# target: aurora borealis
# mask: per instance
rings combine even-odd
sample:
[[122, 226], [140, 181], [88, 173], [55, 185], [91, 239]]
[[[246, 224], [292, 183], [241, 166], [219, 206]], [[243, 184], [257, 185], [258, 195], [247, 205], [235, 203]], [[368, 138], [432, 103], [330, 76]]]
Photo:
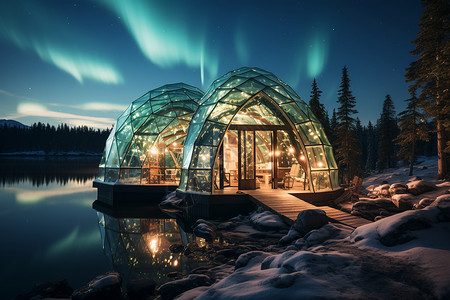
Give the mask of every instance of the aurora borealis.
[[418, 29], [417, 25], [422, 9], [419, 1], [317, 1], [147, 1], [103, 0], [81, 1], [20, 0], [16, 1], [2, 1], [0, 5], [0, 62], [2, 69], [0, 76], [0, 118], [13, 119], [29, 124], [39, 121], [56, 125], [64, 121], [71, 125], [110, 126], [125, 107], [147, 91], [167, 83], [184, 82], [206, 90], [214, 79], [231, 70], [243, 66], [255, 66], [268, 70], [292, 86], [305, 101], [309, 100], [312, 79], [316, 77], [323, 94], [322, 101], [330, 112], [337, 106], [336, 102], [341, 70], [344, 65], [348, 66], [360, 119], [365, 123], [378, 119], [385, 94], [391, 94], [398, 112], [404, 108], [403, 100], [408, 98], [407, 85], [404, 80], [404, 70], [413, 59], [409, 52], [412, 48], [411, 42], [416, 36]]

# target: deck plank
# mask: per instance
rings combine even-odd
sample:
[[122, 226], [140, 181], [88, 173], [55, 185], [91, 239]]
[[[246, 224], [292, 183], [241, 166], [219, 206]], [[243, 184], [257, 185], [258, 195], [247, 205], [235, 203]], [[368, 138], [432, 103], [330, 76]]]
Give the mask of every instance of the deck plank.
[[244, 192], [252, 197], [248, 197], [256, 204], [262, 206], [266, 209], [280, 216], [286, 223], [291, 224], [296, 220], [299, 212], [309, 209], [322, 209], [327, 215], [332, 222], [336, 222], [356, 228], [373, 222], [350, 214], [328, 206], [316, 206], [310, 203], [296, 197], [283, 190], [262, 191], [254, 191], [250, 190]]

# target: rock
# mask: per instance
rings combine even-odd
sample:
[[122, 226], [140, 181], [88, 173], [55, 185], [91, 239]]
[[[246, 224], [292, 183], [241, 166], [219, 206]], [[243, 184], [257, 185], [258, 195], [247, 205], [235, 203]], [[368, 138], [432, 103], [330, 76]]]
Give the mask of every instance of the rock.
[[247, 266], [247, 265], [251, 260], [255, 259], [260, 262], [264, 260], [267, 256], [270, 256], [270, 254], [265, 252], [259, 251], [252, 251], [243, 254], [239, 256], [237, 260], [235, 262], [235, 270], [237, 270], [243, 267]]
[[134, 280], [129, 280], [127, 283], [127, 294], [129, 299], [132, 300], [137, 299], [135, 300], [144, 299], [154, 295], [155, 293], [156, 285], [157, 285], [155, 281], [151, 279], [138, 279]]
[[424, 198], [420, 200], [418, 204], [414, 205], [414, 208], [418, 209], [422, 209], [428, 206], [435, 201], [435, 199], [429, 198]]
[[392, 196], [392, 202], [400, 209], [404, 210], [408, 210], [413, 208], [413, 201], [415, 201], [415, 197], [413, 195], [409, 194], [396, 194]]
[[73, 292], [73, 289], [69, 285], [66, 279], [54, 283], [48, 282], [44, 282], [36, 285], [30, 292], [16, 296], [15, 299], [19, 300], [32, 299], [55, 298], [59, 298], [70, 299]]
[[182, 279], [169, 282], [165, 284], [161, 285], [158, 291], [161, 296], [161, 300], [169, 300], [173, 299], [177, 296], [186, 291], [200, 286], [208, 286], [213, 283], [210, 278], [206, 275], [198, 274], [192, 274], [187, 277]]
[[407, 194], [408, 192], [408, 186], [404, 184], [399, 183], [395, 183], [391, 185], [389, 189], [389, 192], [391, 196], [397, 194]]
[[279, 241], [279, 245], [287, 245], [294, 241], [295, 240], [300, 238], [305, 235], [297, 231], [291, 227], [292, 228], [288, 231], [287, 235], [283, 236]]
[[184, 250], [184, 246], [180, 244], [173, 244], [169, 246], [169, 251], [170, 249], [171, 253], [180, 253]]
[[121, 294], [122, 290], [121, 286], [122, 284], [122, 280], [120, 274], [115, 272], [111, 272], [104, 275], [99, 276], [94, 279], [85, 286], [81, 288], [76, 290], [72, 295], [73, 300], [95, 300], [121, 299], [122, 295]]
[[432, 204], [431, 202], [430, 206], [434, 206], [439, 208], [441, 211], [443, 215], [443, 220], [446, 221], [450, 221], [450, 196], [449, 194], [445, 194], [436, 198], [436, 199]]
[[362, 217], [370, 220], [374, 220], [378, 216], [382, 215], [383, 216], [389, 216], [399, 212], [403, 211], [396, 206], [390, 199], [382, 198], [374, 200], [361, 200], [353, 205], [351, 213], [353, 215]]
[[407, 187], [408, 185], [408, 190], [411, 194], [416, 195], [422, 194], [431, 191], [439, 189], [433, 184], [429, 182], [422, 180], [417, 180], [415, 181], [408, 182]]
[[297, 217], [297, 218], [291, 228], [295, 229], [295, 230], [303, 235], [314, 229], [317, 229], [329, 223], [328, 217], [324, 211], [319, 209], [309, 209], [300, 212]]
[[193, 230], [194, 235], [195, 235], [198, 237], [204, 238], [207, 242], [211, 242], [215, 239], [216, 235], [215, 229], [213, 227], [206, 223], [198, 223], [198, 220]]
[[386, 183], [378, 186], [374, 188], [372, 193], [375, 195], [377, 195], [379, 197], [386, 197], [390, 195], [389, 188], [390, 190], [390, 185]]
[[[328, 224], [318, 229], [313, 230], [306, 234], [303, 238], [307, 248], [312, 246], [321, 244], [328, 240], [333, 239], [343, 239], [349, 236], [353, 232], [353, 228], [345, 225], [332, 223], [334, 224]], [[298, 246], [296, 241], [296, 245], [298, 249]]]

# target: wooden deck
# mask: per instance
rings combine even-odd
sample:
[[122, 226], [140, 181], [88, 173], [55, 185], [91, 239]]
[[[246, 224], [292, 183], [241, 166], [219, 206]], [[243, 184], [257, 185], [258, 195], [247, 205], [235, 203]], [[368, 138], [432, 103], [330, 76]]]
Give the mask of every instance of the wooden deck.
[[296, 219], [299, 212], [308, 209], [320, 209], [324, 211], [333, 223], [334, 222], [341, 223], [355, 228], [372, 222], [363, 218], [357, 217], [350, 214], [328, 206], [316, 206], [300, 199], [290, 194], [288, 190], [283, 190], [278, 189], [274, 190], [247, 190], [242, 192], [248, 194], [251, 201], [267, 210], [280, 216], [284, 222], [290, 225], [293, 224]]

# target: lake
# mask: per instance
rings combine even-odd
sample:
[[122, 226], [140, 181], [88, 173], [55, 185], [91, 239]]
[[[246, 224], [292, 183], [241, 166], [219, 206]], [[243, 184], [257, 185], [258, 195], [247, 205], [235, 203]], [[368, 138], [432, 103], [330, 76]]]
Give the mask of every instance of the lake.
[[174, 271], [184, 273], [199, 264], [185, 257], [171, 253], [168, 248], [172, 244], [180, 244], [193, 241], [201, 245], [202, 241], [183, 231], [174, 220], [159, 213], [157, 217], [141, 218], [114, 218], [94, 210], [91, 205], [96, 198], [96, 189], [92, 188], [92, 182], [96, 177], [99, 158], [36, 158], [12, 158], [0, 157], [0, 222], [2, 241], [0, 249], [1, 281], [1, 299], [10, 299], [18, 294], [30, 291], [35, 284], [45, 281], [56, 281], [66, 278], [74, 290], [85, 284], [95, 277], [108, 271], [117, 270], [126, 278], [153, 276], [158, 283], [167, 281], [166, 275]]

